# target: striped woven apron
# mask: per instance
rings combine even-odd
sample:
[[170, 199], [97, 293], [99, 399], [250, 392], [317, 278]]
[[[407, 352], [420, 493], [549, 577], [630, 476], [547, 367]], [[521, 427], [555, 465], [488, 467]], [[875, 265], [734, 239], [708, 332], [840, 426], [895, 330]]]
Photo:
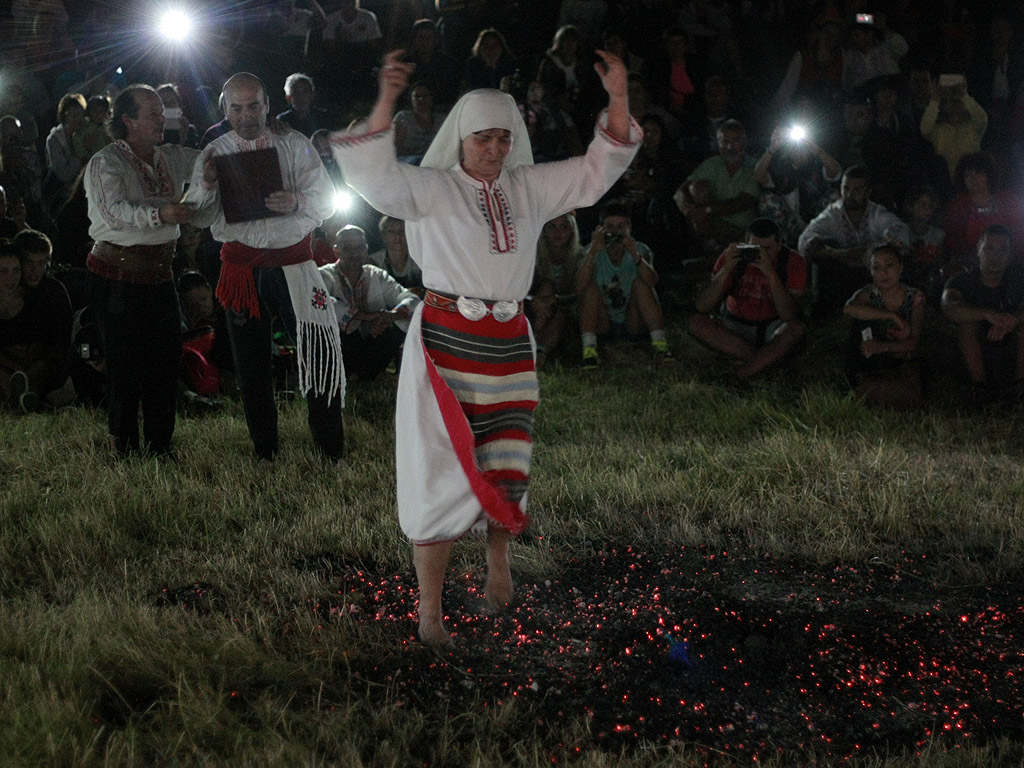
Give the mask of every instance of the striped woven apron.
[[481, 506], [490, 520], [513, 533], [520, 533], [529, 522], [519, 503], [527, 489], [532, 451], [532, 425], [539, 392], [527, 320], [523, 313], [503, 324], [489, 315], [473, 322], [459, 314], [424, 305], [421, 326], [429, 378], [459, 461]]

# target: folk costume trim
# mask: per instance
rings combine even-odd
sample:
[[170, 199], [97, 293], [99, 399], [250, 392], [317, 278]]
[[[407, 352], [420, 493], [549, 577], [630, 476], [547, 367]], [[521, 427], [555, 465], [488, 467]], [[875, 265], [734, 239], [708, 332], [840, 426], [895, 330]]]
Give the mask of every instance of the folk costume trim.
[[506, 193], [497, 182], [491, 183], [481, 182], [481, 187], [477, 188], [478, 208], [489, 226], [491, 243], [490, 252], [495, 253], [508, 253], [516, 250], [517, 244], [516, 232], [511, 213], [511, 207]]
[[[139, 178], [143, 191], [147, 197], [173, 197], [175, 192], [166, 163], [159, 152], [155, 153], [153, 167], [146, 163], [133, 152], [125, 140], [117, 140], [117, 144], [134, 168]], [[157, 226], [161, 223], [157, 215]]]

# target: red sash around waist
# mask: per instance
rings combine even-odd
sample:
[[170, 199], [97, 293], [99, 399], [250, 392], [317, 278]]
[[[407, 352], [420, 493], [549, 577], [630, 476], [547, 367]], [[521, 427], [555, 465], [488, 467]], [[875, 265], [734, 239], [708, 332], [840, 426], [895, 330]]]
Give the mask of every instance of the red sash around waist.
[[237, 241], [224, 243], [221, 252], [222, 267], [215, 294], [222, 305], [240, 315], [246, 314], [251, 318], [260, 318], [259, 299], [253, 274], [254, 268], [288, 266], [305, 262], [312, 258], [311, 233], [293, 245], [279, 249], [254, 248]]

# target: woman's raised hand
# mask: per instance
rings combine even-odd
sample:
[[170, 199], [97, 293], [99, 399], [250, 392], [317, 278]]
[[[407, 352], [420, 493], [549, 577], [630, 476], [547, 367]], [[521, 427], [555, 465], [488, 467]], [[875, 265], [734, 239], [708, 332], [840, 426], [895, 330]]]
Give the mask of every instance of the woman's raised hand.
[[594, 51], [602, 60], [594, 63], [594, 68], [601, 80], [603, 87], [610, 96], [623, 96], [627, 95], [628, 79], [628, 73], [622, 61], [618, 56], [603, 50]]
[[381, 97], [389, 96], [396, 100], [407, 87], [415, 65], [402, 60], [404, 50], [395, 50], [384, 55], [383, 64], [379, 72], [379, 88]]

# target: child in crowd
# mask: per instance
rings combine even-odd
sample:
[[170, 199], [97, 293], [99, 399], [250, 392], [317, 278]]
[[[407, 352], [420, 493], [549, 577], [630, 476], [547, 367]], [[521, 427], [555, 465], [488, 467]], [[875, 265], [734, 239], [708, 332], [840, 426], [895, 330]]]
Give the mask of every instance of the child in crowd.
[[934, 216], [940, 205], [938, 196], [934, 189], [926, 184], [910, 189], [904, 200], [904, 219], [911, 232], [910, 247], [903, 278], [905, 283], [921, 290], [929, 300], [937, 304], [940, 299], [944, 280], [951, 275], [945, 274], [946, 264], [944, 243], [945, 232], [933, 224]]
[[904, 256], [898, 247], [886, 243], [875, 247], [870, 254], [871, 284], [857, 291], [845, 304], [844, 313], [855, 321], [856, 347], [851, 355], [849, 374], [855, 396], [869, 404], [908, 410], [919, 406], [923, 397], [919, 362], [915, 359], [924, 320], [925, 298], [921, 291], [902, 282]]
[[601, 364], [597, 349], [597, 335], [609, 333], [617, 337], [634, 337], [646, 330], [650, 335], [652, 355], [657, 359], [670, 359], [672, 355], [666, 340], [663, 313], [655, 291], [657, 276], [653, 266], [653, 254], [647, 246], [632, 237], [630, 213], [626, 205], [610, 201], [601, 211], [601, 221], [577, 271], [576, 287], [580, 297], [580, 328], [582, 340], [582, 362], [584, 368], [596, 368]]

